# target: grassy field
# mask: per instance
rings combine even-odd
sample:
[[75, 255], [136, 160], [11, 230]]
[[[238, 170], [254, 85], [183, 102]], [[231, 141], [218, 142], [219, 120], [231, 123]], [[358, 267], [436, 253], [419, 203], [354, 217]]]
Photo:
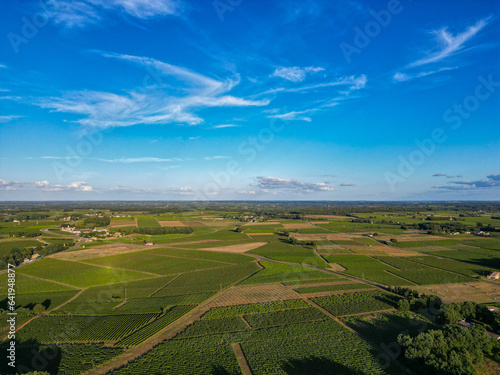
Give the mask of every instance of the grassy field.
[[282, 236], [259, 236], [257, 240], [270, 242], [268, 244], [254, 250], [249, 251], [249, 253], [263, 256], [268, 258], [286, 262], [304, 264], [309, 264], [317, 266], [324, 267], [325, 263], [321, 258], [316, 255], [312, 247], [297, 245], [293, 245], [286, 242], [286, 238]]
[[137, 216], [136, 218], [137, 222], [137, 226], [140, 228], [155, 228], [153, 227], [161, 228], [161, 226], [158, 222], [156, 218], [157, 217], [149, 216]]
[[397, 276], [392, 272], [397, 270], [370, 257], [362, 255], [324, 255], [328, 262], [339, 264], [347, 269], [345, 273], [365, 279], [381, 283], [381, 284], [394, 286], [411, 285], [415, 283], [404, 279]]
[[312, 293], [327, 292], [344, 291], [362, 289], [366, 289], [370, 287], [365, 284], [355, 283], [357, 284], [347, 284], [329, 285], [310, 287], [299, 288], [295, 288], [295, 291], [302, 294]]
[[164, 275], [174, 274], [191, 271], [221, 267], [228, 264], [206, 260], [170, 256], [159, 252], [155, 253], [155, 250], [146, 250], [131, 253], [115, 255], [104, 257], [86, 260], [85, 263], [109, 267], [126, 269], [130, 270], [148, 272]]
[[359, 292], [323, 297], [313, 298], [312, 300], [332, 314], [338, 316], [370, 312], [395, 308], [399, 297], [380, 291], [368, 291], [366, 292]]
[[98, 267], [86, 264], [46, 258], [35, 262], [27, 267], [23, 267], [18, 270], [18, 273], [58, 282], [80, 288], [99, 285], [109, 284], [140, 279], [151, 278], [152, 276], [148, 274], [131, 271], [108, 268]]
[[[244, 285], [293, 281], [299, 280], [322, 279], [330, 277], [331, 274], [301, 266], [276, 263], [265, 261], [260, 261], [260, 264], [265, 268], [242, 283]], [[333, 274], [331, 278], [337, 278]]]
[[9, 254], [10, 250], [14, 248], [22, 249], [28, 247], [44, 246], [45, 245], [41, 242], [34, 240], [19, 240], [9, 241], [1, 240], [0, 243], [0, 256], [3, 256]]

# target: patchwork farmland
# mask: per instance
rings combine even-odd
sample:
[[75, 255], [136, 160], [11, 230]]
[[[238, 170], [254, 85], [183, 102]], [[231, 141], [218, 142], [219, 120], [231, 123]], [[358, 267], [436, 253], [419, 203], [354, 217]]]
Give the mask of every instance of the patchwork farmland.
[[[400, 330], [416, 322], [425, 322], [436, 329], [440, 326], [412, 305], [418, 299], [423, 307], [431, 294], [444, 303], [467, 301], [500, 305], [500, 281], [488, 277], [499, 270], [500, 238], [492, 229], [488, 238], [473, 233], [472, 226], [459, 235], [452, 235], [445, 231], [435, 234], [423, 229], [408, 230], [400, 225], [364, 221], [363, 215], [308, 214], [296, 219], [254, 216], [211, 210], [181, 210], [173, 214], [153, 214], [146, 209], [132, 214], [102, 211], [94, 231], [74, 235], [93, 211], [80, 209], [80, 217], [68, 223], [57, 223], [57, 214], [32, 238], [19, 238], [19, 224], [0, 241], [0, 254], [8, 254], [6, 262], [17, 262], [15, 307], [17, 312], [16, 342], [21, 353], [55, 346], [63, 354], [59, 361], [47, 360], [46, 371], [56, 374], [86, 373], [91, 374], [207, 374], [220, 373], [285, 374], [320, 373], [322, 365], [346, 373], [403, 374], [414, 367], [405, 357], [391, 358], [382, 364], [380, 360], [384, 353], [380, 336], [398, 340], [386, 330]], [[5, 318], [9, 304], [7, 271], [0, 273], [0, 307]], [[404, 210], [392, 213], [393, 221], [402, 223], [407, 217]], [[4, 318], [0, 327], [5, 346], [8, 342], [8, 327]], [[25, 354], [19, 358], [28, 367], [31, 356]], [[460, 212], [452, 211], [449, 216], [459, 219]], [[73, 232], [61, 231], [69, 225], [75, 228]], [[418, 226], [412, 216], [406, 224]], [[0, 373], [13, 373], [4, 365]], [[32, 223], [26, 222], [20, 227], [33, 228]], [[491, 323], [485, 328], [495, 330]]]

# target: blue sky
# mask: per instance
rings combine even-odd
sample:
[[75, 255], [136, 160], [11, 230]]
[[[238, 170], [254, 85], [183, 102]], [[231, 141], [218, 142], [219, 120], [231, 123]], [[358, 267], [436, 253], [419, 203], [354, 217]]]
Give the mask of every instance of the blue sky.
[[500, 101], [499, 30], [500, 1], [357, 1], [287, 0], [283, 1], [243, 0], [198, 1], [190, 0], [31, 0], [0, 2], [4, 18], [0, 26], [0, 200], [154, 200], [158, 199], [319, 200], [495, 200], [500, 198]]

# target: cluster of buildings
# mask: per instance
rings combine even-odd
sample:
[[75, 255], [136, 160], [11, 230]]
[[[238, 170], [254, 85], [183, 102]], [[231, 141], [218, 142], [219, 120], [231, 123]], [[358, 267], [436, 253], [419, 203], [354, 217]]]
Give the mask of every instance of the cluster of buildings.
[[67, 232], [73, 234], [81, 234], [98, 232], [104, 235], [109, 235], [109, 230], [104, 228], [105, 229], [96, 229], [98, 228], [90, 229], [76, 229], [75, 227], [69, 226], [63, 226], [62, 228], [61, 226], [61, 231]]
[[486, 277], [493, 280], [499, 280], [500, 278], [500, 272], [495, 272], [497, 271], [493, 272], [489, 275]]
[[[475, 323], [468, 323], [463, 319], [459, 321], [458, 324], [459, 325], [468, 329], [470, 329], [475, 326]], [[500, 335], [498, 335], [492, 332], [488, 331], [485, 332], [492, 338], [496, 340], [500, 340]]]
[[22, 263], [25, 264], [29, 263], [35, 260], [39, 257], [41, 256], [37, 253], [33, 254], [32, 254], [31, 258], [24, 258]]

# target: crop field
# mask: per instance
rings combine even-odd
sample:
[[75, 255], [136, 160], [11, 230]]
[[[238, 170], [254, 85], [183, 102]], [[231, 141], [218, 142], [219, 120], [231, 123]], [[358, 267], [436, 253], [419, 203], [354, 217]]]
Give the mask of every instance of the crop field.
[[465, 240], [464, 239], [463, 244], [471, 246], [500, 251], [500, 239], [479, 239], [475, 239], [469, 240]]
[[241, 374], [237, 360], [229, 342], [225, 340], [224, 336], [215, 335], [206, 337], [178, 340], [173, 340], [165, 341], [143, 356], [130, 363], [125, 367], [111, 373], [115, 375], [160, 374]]
[[170, 309], [163, 315], [135, 332], [126, 337], [122, 340], [117, 343], [116, 346], [121, 347], [126, 347], [139, 345], [139, 344], [160, 331], [185, 314], [194, 308], [194, 306], [175, 306]]
[[[46, 311], [50, 311], [59, 306], [77, 294], [78, 290], [70, 289], [72, 290], [47, 292], [29, 293], [16, 295], [16, 308], [31, 308], [37, 304], [42, 304], [46, 309]], [[2, 295], [4, 296], [0, 296], [0, 308], [6, 310], [8, 309], [7, 300], [7, 295]]]
[[441, 240], [419, 241], [399, 241], [390, 245], [395, 246], [403, 248], [417, 248], [431, 246], [451, 246], [459, 244], [460, 242], [456, 240], [448, 239], [450, 240]]
[[330, 318], [315, 308], [310, 307], [308, 308], [295, 309], [264, 313], [259, 314], [245, 315], [244, 318], [253, 329], [260, 329], [278, 326], [285, 326], [307, 322], [318, 321], [323, 321]]
[[257, 330], [246, 336], [241, 345], [253, 374], [257, 375], [272, 374], [320, 374], [326, 367], [330, 373], [343, 373], [396, 374], [398, 370], [392, 368], [384, 369], [376, 362], [377, 352], [355, 334], [350, 332], [339, 324], [331, 320], [303, 323]]
[[391, 272], [397, 275], [405, 278], [419, 285], [426, 285], [468, 282], [472, 281], [472, 279], [463, 275], [457, 274], [427, 266], [423, 264], [418, 264], [401, 258], [384, 256], [376, 258], [381, 261], [399, 269], [391, 271]]
[[[8, 234], [9, 238], [0, 239], [0, 256], [19, 257], [19, 264], [33, 253], [34, 249], [11, 253], [11, 245], [21, 248], [41, 245], [40, 258], [16, 268], [16, 290], [17, 326], [26, 323], [17, 333], [20, 362], [30, 358], [32, 351], [55, 346], [61, 355], [47, 366], [51, 374], [77, 374], [96, 369], [96, 374], [242, 374], [246, 362], [253, 375], [283, 374], [292, 375], [332, 373], [339, 374], [404, 374], [403, 370], [393, 364], [381, 367], [379, 353], [386, 344], [396, 342], [400, 333], [416, 334], [422, 330], [439, 327], [416, 313], [395, 310], [402, 297], [384, 290], [386, 286], [405, 286], [424, 294], [437, 296], [444, 302], [472, 301], [498, 304], [500, 282], [483, 279], [493, 270], [500, 269], [500, 220], [485, 206], [480, 216], [471, 216], [475, 212], [431, 209], [433, 202], [418, 209], [374, 211], [374, 207], [356, 202], [339, 209], [335, 204], [311, 207], [317, 203], [297, 203], [293, 210], [287, 210], [289, 202], [249, 203], [228, 202], [224, 209], [212, 209], [225, 203], [187, 203], [187, 210], [178, 211], [175, 202], [146, 202], [156, 209], [113, 209], [114, 202], [104, 209], [64, 211], [59, 205], [46, 220], [29, 220], [18, 225], [11, 222], [0, 223], [0, 236]], [[52, 234], [42, 233], [41, 239], [51, 244], [78, 242], [58, 229], [69, 223], [81, 224], [96, 215], [110, 219], [109, 233], [82, 243], [78, 248], [61, 251], [29, 237], [13, 239], [12, 235], [49, 228]], [[194, 233], [149, 235], [136, 233], [124, 235], [116, 234], [124, 225], [143, 228], [192, 226]], [[6, 272], [0, 274], [0, 310], [8, 309]], [[481, 222], [495, 226], [486, 237], [477, 235]], [[5, 321], [0, 326], [0, 331], [4, 337], [8, 328]], [[105, 371], [97, 368], [109, 361]], [[462, 233], [451, 235], [455, 227]], [[383, 244], [393, 238], [398, 242]], [[66, 216], [77, 216], [74, 222]], [[7, 373], [0, 364], [0, 373]], [[309, 223], [304, 217], [316, 219]]]
[[137, 216], [136, 218], [137, 222], [137, 226], [140, 228], [161, 228], [161, 226], [156, 218], [151, 216]]
[[361, 289], [369, 289], [371, 286], [364, 284], [357, 283], [353, 284], [349, 284], [327, 285], [311, 287], [297, 288], [294, 290], [301, 294], [314, 293], [328, 292], [330, 291], [334, 292], [341, 291], [345, 291]]
[[[476, 277], [480, 275], [484, 276], [488, 274], [491, 269], [474, 264], [433, 256], [423, 256], [421, 257], [410, 257], [412, 258], [407, 260], [410, 262], [415, 262], [443, 269], [449, 271], [459, 273], [467, 276]], [[439, 256], [440, 252], [432, 253]]]
[[[258, 262], [265, 268], [256, 274], [243, 282], [242, 285], [282, 282], [301, 280], [320, 279], [329, 278], [331, 274], [301, 266], [276, 263], [265, 261]], [[337, 276], [332, 275], [332, 279]]]
[[[151, 351], [113, 374], [135, 374], [145, 368], [151, 373], [159, 373], [160, 369], [174, 373], [213, 373], [213, 361], [217, 360], [217, 369], [223, 373], [239, 374], [240, 371], [230, 346], [231, 342], [240, 342], [244, 353], [253, 374], [288, 374], [292, 368], [302, 374], [319, 371], [327, 365], [330, 370], [369, 371], [370, 374], [395, 374], [400, 373], [391, 366], [384, 371], [376, 362], [376, 352], [357, 336], [313, 308], [300, 308], [302, 309], [250, 315], [246, 317], [256, 326], [260, 325], [260, 329], [254, 330], [242, 323], [241, 318], [223, 318], [203, 320], [193, 324], [178, 336], [159, 345]], [[166, 363], [165, 358], [173, 358]], [[280, 326], [273, 326], [276, 322]]]
[[139, 315], [95, 316], [77, 316], [73, 317], [65, 316], [46, 316], [35, 319], [31, 323], [20, 330], [18, 335], [21, 341], [35, 340], [38, 342], [46, 344], [54, 342], [58, 343], [115, 342], [146, 324], [154, 318], [157, 314], [143, 314]]
[[152, 253], [150, 249], [142, 251], [85, 260], [85, 263], [109, 267], [138, 271], [149, 272], [164, 275], [174, 274], [191, 271], [221, 267], [226, 264], [218, 262], [213, 262], [209, 260], [201, 260], [189, 258], [174, 257], [157, 253]]
[[491, 268], [500, 269], [500, 260], [497, 256], [490, 254], [484, 254], [480, 252], [488, 250], [479, 249], [479, 251], [471, 248], [465, 250], [464, 249], [458, 250], [447, 250], [434, 252], [426, 252], [427, 254], [432, 255], [438, 255], [438, 256], [477, 264], [487, 268]]
[[333, 275], [332, 274], [330, 278], [321, 279], [305, 280], [295, 281], [285, 282], [281, 283], [286, 286], [297, 286], [311, 284], [328, 283], [340, 281], [346, 281], [346, 279], [339, 276]]
[[427, 328], [436, 328], [433, 323], [422, 315], [410, 312], [392, 312], [388, 313], [375, 313], [367, 315], [346, 317], [340, 318], [342, 321], [368, 339], [372, 342], [379, 344], [385, 344], [393, 342], [397, 342], [397, 337], [400, 333], [405, 332], [412, 334], [417, 334]]
[[[77, 345], [57, 345], [57, 347], [52, 345], [40, 348], [42, 353], [58, 353], [57, 358], [46, 358], [39, 354], [40, 358], [44, 358], [44, 370], [51, 373], [66, 374], [79, 374], [84, 373], [110, 360], [123, 353], [123, 349], [119, 348], [114, 348], [100, 344]], [[18, 343], [16, 361], [21, 368], [32, 368], [33, 354], [31, 346], [24, 346]], [[0, 373], [8, 374], [10, 370], [5, 360], [0, 363]], [[6, 344], [2, 344], [2, 351]]]
[[336, 263], [346, 268], [345, 273], [365, 279], [381, 283], [381, 284], [393, 286], [412, 285], [412, 282], [401, 278], [391, 273], [397, 270], [370, 257], [362, 255], [324, 255], [325, 259], [331, 263]]
[[176, 336], [177, 339], [183, 339], [197, 337], [203, 337], [209, 335], [224, 333], [244, 332], [250, 329], [241, 317], [228, 317], [226, 318], [200, 320], [187, 327], [183, 332]]
[[260, 269], [256, 264], [252, 262], [247, 264], [223, 267], [219, 269], [211, 270], [199, 271], [182, 274], [172, 282], [153, 295], [153, 297], [162, 297], [189, 294], [198, 293], [213, 292], [229, 286], [251, 275]]
[[286, 262], [317, 265], [319, 266], [324, 265], [324, 261], [315, 254], [313, 248], [311, 247], [286, 243], [285, 238], [274, 236], [259, 236], [259, 241], [268, 241], [268, 244], [258, 248], [258, 249], [249, 251], [249, 253], [264, 256], [268, 258]]
[[296, 309], [309, 308], [310, 306], [307, 302], [301, 299], [290, 300], [253, 304], [237, 305], [233, 306], [212, 308], [212, 309], [202, 316], [202, 320], [207, 319], [219, 319], [254, 314], [274, 312], [292, 309]]
[[[37, 293], [52, 292], [68, 290], [74, 290], [76, 289], [56, 283], [44, 280], [42, 280], [22, 274], [18, 274], [16, 277], [16, 294]], [[7, 282], [7, 275], [8, 274], [4, 273], [0, 275], [0, 296], [7, 294], [8, 285]]]
[[380, 291], [368, 291], [366, 292], [359, 292], [330, 296], [313, 298], [312, 300], [317, 304], [335, 316], [339, 316], [362, 313], [395, 308], [399, 297], [392, 294]]
[[7, 241], [1, 240], [0, 243], [0, 255], [5, 254], [5, 253], [13, 248], [17, 248], [21, 249], [26, 247], [30, 247], [43, 246], [44, 244], [38, 241], [34, 240], [21, 240]]
[[[237, 254], [216, 252], [216, 251], [189, 250], [185, 250], [169, 248], [170, 249], [156, 249], [150, 253], [154, 254], [174, 256], [176, 257], [197, 259], [236, 264], [241, 264], [253, 261], [254, 259], [253, 257]], [[206, 243], [204, 243], [203, 246], [208, 247]]]
[[140, 279], [150, 278], [152, 276], [145, 273], [92, 266], [92, 265], [48, 258], [46, 258], [35, 262], [28, 267], [22, 267], [17, 272], [21, 274], [42, 278], [78, 287], [86, 287]]

